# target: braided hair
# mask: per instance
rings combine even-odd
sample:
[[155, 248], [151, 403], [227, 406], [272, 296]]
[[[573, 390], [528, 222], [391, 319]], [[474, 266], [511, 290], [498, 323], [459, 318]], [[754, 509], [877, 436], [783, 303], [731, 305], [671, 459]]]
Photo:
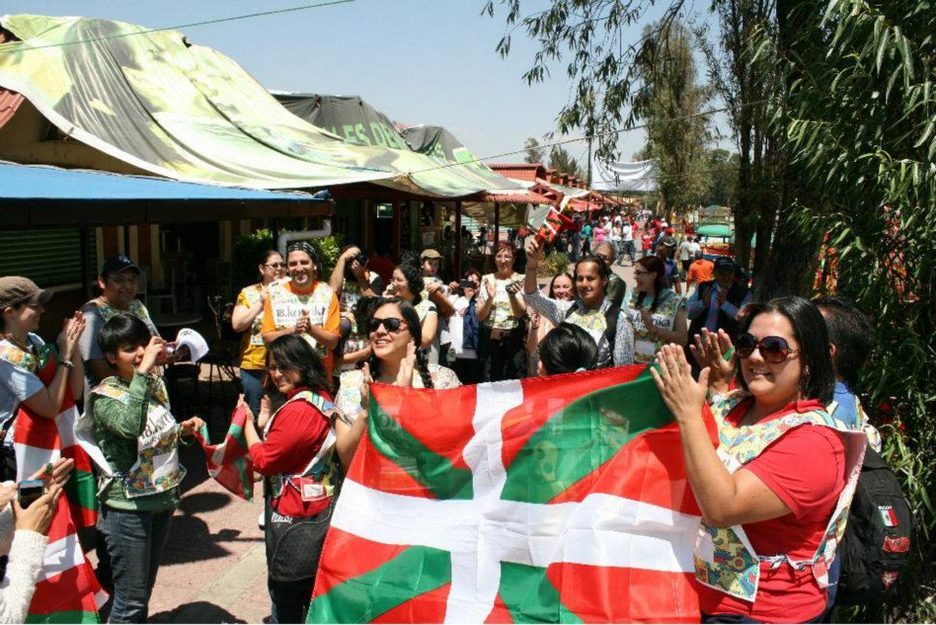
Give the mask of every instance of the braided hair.
[[[424, 388], [430, 389], [434, 387], [428, 367], [428, 356], [425, 350], [420, 346], [421, 336], [421, 323], [417, 312], [411, 304], [399, 298], [376, 298], [372, 305], [368, 306], [369, 312], [367, 319], [367, 326], [376, 312], [385, 305], [396, 305], [400, 310], [401, 316], [407, 324], [412, 339], [416, 345], [415, 356], [415, 367], [419, 374]], [[374, 379], [380, 377], [380, 360], [373, 351], [368, 361], [371, 374]]]

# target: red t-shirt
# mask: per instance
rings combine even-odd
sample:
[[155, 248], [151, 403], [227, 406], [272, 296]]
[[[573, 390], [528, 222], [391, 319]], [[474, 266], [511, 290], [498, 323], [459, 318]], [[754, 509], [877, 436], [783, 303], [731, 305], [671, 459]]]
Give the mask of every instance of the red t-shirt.
[[[763, 522], [744, 524], [743, 528], [756, 552], [763, 556], [786, 554], [793, 560], [809, 560], [815, 554], [845, 483], [845, 446], [840, 436], [832, 429], [820, 426], [804, 425], [789, 431], [743, 468], [754, 474], [790, 508], [790, 514]], [[760, 622], [803, 622], [816, 617], [826, 608], [827, 591], [819, 587], [809, 566], [800, 572], [785, 564], [772, 571], [769, 563], [762, 563], [758, 591], [753, 604], [700, 585], [700, 608], [707, 614], [727, 613], [744, 615]], [[791, 404], [765, 419], [770, 421], [795, 411], [801, 413], [824, 408], [819, 401], [804, 401]], [[726, 419], [735, 425], [750, 404], [748, 400], [740, 403]]]
[[[249, 452], [254, 469], [259, 473], [266, 476], [277, 474], [299, 474], [303, 472], [326, 439], [330, 426], [327, 418], [316, 407], [305, 401], [290, 402], [279, 410], [264, 441], [250, 447]], [[324, 510], [330, 504], [330, 496], [312, 501], [303, 501], [298, 489], [286, 486], [280, 496], [272, 500], [273, 509], [282, 515], [296, 517], [308, 517]], [[309, 389], [299, 388], [289, 392], [286, 397], [291, 398], [300, 391]], [[321, 394], [330, 400], [326, 393]]]

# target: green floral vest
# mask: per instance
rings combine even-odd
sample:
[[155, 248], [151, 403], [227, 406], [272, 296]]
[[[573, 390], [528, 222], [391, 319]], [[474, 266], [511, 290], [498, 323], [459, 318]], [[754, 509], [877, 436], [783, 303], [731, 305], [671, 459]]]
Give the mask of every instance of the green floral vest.
[[794, 561], [785, 554], [759, 555], [754, 549], [741, 526], [713, 527], [702, 521], [694, 555], [696, 577], [700, 583], [743, 600], [754, 602], [760, 578], [761, 563], [768, 563], [772, 569], [787, 564], [798, 570], [809, 567], [821, 588], [828, 587], [828, 568], [835, 556], [836, 549], [843, 536], [867, 441], [863, 433], [840, 428], [824, 409], [802, 413], [794, 413], [763, 423], [737, 427], [727, 422], [726, 417], [748, 394], [738, 391], [723, 396], [715, 396], [711, 406], [719, 432], [718, 455], [730, 472], [734, 473], [759, 455], [771, 444], [794, 428], [809, 425], [832, 428], [841, 435], [846, 448], [846, 483], [827, 526], [824, 536], [812, 558], [805, 561]]

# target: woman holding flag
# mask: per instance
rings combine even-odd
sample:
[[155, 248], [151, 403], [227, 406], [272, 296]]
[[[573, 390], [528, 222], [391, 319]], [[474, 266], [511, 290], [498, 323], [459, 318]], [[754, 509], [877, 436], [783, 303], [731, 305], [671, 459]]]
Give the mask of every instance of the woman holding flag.
[[266, 477], [265, 518], [264, 526], [268, 575], [268, 588], [272, 604], [271, 623], [300, 623], [305, 621], [321, 550], [331, 517], [337, 474], [333, 454], [336, 437], [333, 420], [334, 406], [328, 393], [329, 379], [315, 350], [298, 335], [284, 335], [269, 344], [267, 356], [268, 385], [286, 397], [286, 402], [266, 420], [263, 439], [259, 436], [252, 413], [245, 423], [244, 435], [254, 469]]
[[712, 396], [710, 406], [718, 434], [717, 452], [705, 421], [705, 405], [709, 382], [714, 392], [728, 389], [724, 374], [729, 371], [717, 343], [706, 336], [709, 346], [698, 344], [706, 366], [695, 382], [681, 345], [665, 345], [656, 357], [659, 368], [651, 371], [664, 400], [678, 423], [688, 480], [702, 513], [702, 530], [695, 554], [696, 576], [701, 585], [700, 600], [703, 622], [819, 622], [826, 607], [829, 563], [844, 532], [844, 526], [866, 443], [863, 433], [840, 430], [825, 409], [832, 396], [835, 381], [824, 319], [814, 304], [800, 297], [786, 297], [751, 306], [741, 322], [735, 349], [739, 390]]

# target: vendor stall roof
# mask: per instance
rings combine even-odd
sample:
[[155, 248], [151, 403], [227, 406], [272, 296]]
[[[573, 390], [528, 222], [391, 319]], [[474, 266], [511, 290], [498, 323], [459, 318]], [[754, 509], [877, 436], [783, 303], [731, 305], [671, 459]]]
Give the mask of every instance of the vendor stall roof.
[[301, 192], [277, 192], [181, 182], [141, 176], [131, 176], [0, 162], [0, 226], [81, 226], [204, 221], [258, 217], [312, 216], [328, 214], [330, 203]]

